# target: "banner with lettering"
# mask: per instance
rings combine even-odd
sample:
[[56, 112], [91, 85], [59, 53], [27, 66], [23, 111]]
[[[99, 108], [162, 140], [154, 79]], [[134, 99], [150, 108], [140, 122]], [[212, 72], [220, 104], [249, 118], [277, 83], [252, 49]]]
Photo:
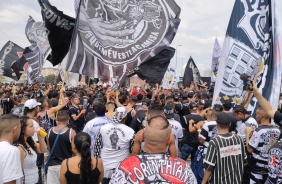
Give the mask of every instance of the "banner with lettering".
[[168, 46], [172, 41], [175, 35], [180, 22], [179, 16], [180, 12], [180, 7], [176, 4], [174, 0], [149, 0], [145, 1], [123, 0], [118, 2], [110, 0], [101, 1], [99, 0], [93, 0], [91, 1], [80, 1], [75, 28], [69, 53], [69, 58], [67, 66], [67, 71], [83, 74], [90, 77], [99, 78], [112, 85], [112, 88], [116, 88], [122, 85], [126, 78], [128, 72], [142, 63], [153, 57], [164, 48]]
[[197, 89], [197, 84], [201, 84], [204, 82], [202, 82], [200, 73], [192, 57], [190, 57], [187, 63], [184, 74], [183, 79], [183, 87], [190, 87], [191, 84], [194, 84]]
[[29, 79], [31, 83], [37, 78], [40, 73], [40, 71], [46, 59], [50, 53], [51, 52], [50, 45], [47, 38], [48, 30], [45, 28], [44, 23], [40, 22], [35, 22], [33, 18], [29, 17], [26, 27], [25, 31], [27, 38], [31, 44], [32, 44], [24, 54], [24, 56], [28, 62], [29, 66], [32, 70], [32, 72], [29, 68]]
[[216, 81], [217, 73], [219, 62], [221, 51], [221, 47], [219, 43], [217, 38], [216, 37], [214, 44], [213, 54], [212, 59], [211, 74], [211, 82], [214, 83]]
[[19, 46], [11, 41], [8, 41], [3, 47], [0, 52], [0, 76], [5, 76], [11, 78], [15, 80], [19, 80], [20, 76], [17, 76], [15, 72], [12, 68], [13, 63], [15, 63], [18, 59], [22, 57], [23, 52], [23, 48]]
[[49, 43], [52, 50], [51, 54], [51, 57], [47, 58], [51, 63], [55, 66], [62, 62], [62, 61], [67, 54], [70, 46], [73, 31], [75, 24], [75, 19], [72, 17], [66, 15], [61, 11], [56, 8], [56, 7], [51, 5], [48, 0], [38, 0], [39, 3], [41, 7], [41, 11], [43, 20], [45, 24], [45, 26], [49, 32], [48, 37]]
[[[222, 52], [220, 59], [214, 93], [213, 104], [218, 103], [223, 99], [230, 100], [235, 104], [243, 104], [249, 111], [254, 112], [254, 111], [258, 105], [256, 98], [251, 98], [252, 94], [248, 91], [243, 90], [243, 82], [240, 78], [240, 75], [244, 73], [251, 79], [259, 72], [258, 86], [261, 93], [273, 106], [276, 110], [280, 91], [281, 79], [281, 63], [277, 24], [277, 19], [275, 15], [275, 0], [267, 0], [263, 1], [259, 0], [248, 1], [242, 0], [236, 0], [227, 30]], [[252, 99], [248, 101], [245, 99], [251, 99]]]

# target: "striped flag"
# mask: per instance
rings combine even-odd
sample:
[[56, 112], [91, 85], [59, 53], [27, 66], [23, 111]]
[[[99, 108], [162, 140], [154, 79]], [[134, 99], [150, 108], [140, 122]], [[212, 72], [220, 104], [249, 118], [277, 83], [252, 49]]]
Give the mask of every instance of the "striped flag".
[[[227, 30], [222, 52], [220, 58], [215, 88], [214, 93], [213, 104], [218, 103], [223, 99], [230, 100], [235, 104], [243, 104], [249, 111], [254, 112], [254, 111], [258, 105], [257, 100], [247, 91], [243, 91], [243, 82], [240, 78], [240, 74], [244, 73], [252, 79], [260, 67], [258, 81], [257, 81], [259, 89], [262, 94], [276, 110], [280, 91], [281, 79], [281, 63], [277, 24], [277, 20], [275, 14], [275, 0], [267, 0], [263, 1], [257, 0], [250, 1], [236, 0]], [[246, 101], [247, 97], [252, 97], [249, 102]], [[261, 65], [261, 60], [264, 63]]]
[[212, 59], [211, 74], [211, 82], [215, 83], [217, 74], [219, 62], [221, 51], [221, 47], [219, 43], [217, 38], [216, 37], [214, 44], [213, 54]]
[[29, 41], [32, 45], [26, 49], [25, 50], [24, 56], [28, 62], [31, 69], [27, 70], [30, 71], [29, 75], [29, 79], [31, 83], [37, 78], [40, 73], [40, 71], [47, 57], [50, 53], [51, 52], [50, 45], [47, 38], [47, 30], [44, 26], [44, 23], [40, 22], [35, 22], [33, 18], [31, 16], [28, 20], [25, 31], [27, 37]]
[[69, 60], [67, 66], [67, 71], [83, 74], [90, 77], [99, 78], [105, 82], [110, 81], [112, 88], [116, 88], [122, 85], [126, 78], [128, 72], [156, 55], [160, 51], [168, 46], [172, 41], [175, 35], [180, 22], [179, 16], [180, 9], [174, 0], [161, 0], [131, 1], [122, 0], [118, 2], [110, 0], [102, 1], [96, 0], [90, 1], [81, 1], [78, 9], [77, 18], [69, 54]]

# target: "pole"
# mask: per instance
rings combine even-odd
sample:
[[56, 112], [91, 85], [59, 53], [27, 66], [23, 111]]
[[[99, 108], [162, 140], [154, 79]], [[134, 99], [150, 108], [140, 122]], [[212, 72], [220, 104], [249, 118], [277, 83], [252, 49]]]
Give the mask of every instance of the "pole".
[[176, 48], [176, 67], [175, 65], [176, 69], [175, 68], [176, 72], [176, 74], [178, 70], [177, 65], [177, 50], [178, 46], [183, 46], [181, 45], [177, 45]]

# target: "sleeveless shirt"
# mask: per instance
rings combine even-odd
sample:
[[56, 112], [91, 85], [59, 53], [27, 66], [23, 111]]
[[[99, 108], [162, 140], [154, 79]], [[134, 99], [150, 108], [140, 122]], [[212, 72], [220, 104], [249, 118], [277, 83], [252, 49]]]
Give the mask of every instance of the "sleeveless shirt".
[[[67, 183], [70, 184], [82, 184], [82, 182], [80, 178], [80, 174], [75, 174], [69, 171], [68, 162], [68, 158], [66, 161], [67, 168], [67, 172], [66, 170], [65, 176], [67, 180]], [[96, 157], [96, 166], [91, 172], [90, 170], [89, 176], [90, 180], [89, 183], [94, 184], [98, 184], [99, 182], [99, 181], [100, 172], [97, 166], [98, 164], [98, 160]]]

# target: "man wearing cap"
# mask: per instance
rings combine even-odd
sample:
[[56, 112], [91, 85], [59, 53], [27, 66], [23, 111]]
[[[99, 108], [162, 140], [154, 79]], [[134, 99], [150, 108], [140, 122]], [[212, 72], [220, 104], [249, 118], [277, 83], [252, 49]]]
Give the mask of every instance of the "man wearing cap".
[[247, 156], [246, 156], [244, 143], [240, 137], [235, 134], [229, 133], [230, 118], [227, 114], [223, 112], [219, 112], [217, 115], [217, 121], [218, 135], [211, 140], [210, 140], [206, 156], [205, 155], [204, 165], [205, 171], [203, 180], [201, 184], [211, 183], [218, 184], [222, 183], [223, 184], [241, 184], [244, 170], [244, 164], [246, 161]]
[[114, 116], [112, 119], [112, 123], [107, 124], [101, 127], [98, 134], [96, 138], [94, 149], [94, 155], [97, 157], [101, 157], [103, 163], [104, 169], [104, 176], [103, 183], [108, 183], [110, 180], [112, 174], [119, 163], [130, 155], [131, 150], [134, 140], [134, 130], [124, 124], [126, 120], [126, 115], [127, 115], [125, 107], [118, 107], [115, 112]]
[[174, 110], [171, 105], [166, 105], [164, 108], [164, 112], [165, 116], [169, 122], [172, 128], [172, 134], [173, 134], [175, 139], [175, 143], [177, 154], [178, 156], [178, 145], [181, 141], [183, 137], [183, 133], [181, 124], [179, 123], [181, 122], [179, 122], [174, 119]]
[[80, 104], [80, 98], [78, 96], [74, 96], [71, 101], [72, 101], [72, 105], [69, 109], [68, 111], [70, 116], [70, 119], [69, 126], [75, 130], [77, 132], [82, 131], [85, 125], [86, 119], [85, 121], [85, 117], [86, 109], [82, 109], [82, 111], [79, 106]]
[[[184, 134], [182, 142], [181, 155], [180, 157], [184, 160], [185, 160], [185, 162], [191, 153], [191, 159], [193, 162], [194, 156], [195, 154], [199, 145], [197, 129], [199, 129], [198, 125], [197, 125], [199, 121], [204, 121], [204, 118], [198, 114], [196, 113], [198, 105], [196, 102], [191, 102], [189, 106], [189, 107], [191, 114], [190, 114], [183, 116], [182, 122], [182, 126], [185, 130], [184, 129]], [[194, 130], [192, 131], [191, 131], [192, 129]], [[196, 131], [194, 131], [195, 128]]]
[[229, 129], [229, 132], [235, 132], [236, 128], [236, 119], [234, 117], [232, 112], [230, 112], [231, 107], [232, 109], [232, 104], [230, 100], [223, 100], [222, 102], [223, 112], [227, 113], [229, 116], [231, 120], [231, 125]]

